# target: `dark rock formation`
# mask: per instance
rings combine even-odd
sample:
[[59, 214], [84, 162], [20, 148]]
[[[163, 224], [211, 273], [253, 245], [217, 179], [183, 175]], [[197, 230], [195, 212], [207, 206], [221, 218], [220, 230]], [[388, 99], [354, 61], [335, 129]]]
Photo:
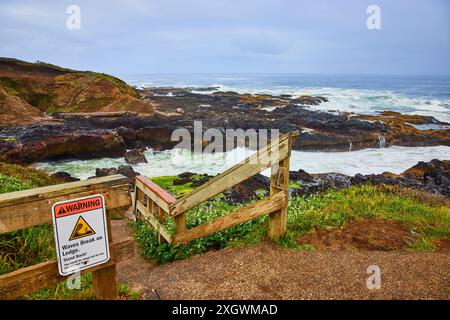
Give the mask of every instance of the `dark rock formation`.
[[[22, 163], [27, 163], [63, 157], [85, 158], [122, 157], [127, 149], [138, 149], [148, 147], [158, 150], [172, 149], [179, 141], [171, 141], [172, 132], [178, 128], [186, 128], [192, 135], [194, 120], [202, 121], [202, 132], [214, 128], [224, 133], [226, 129], [279, 129], [281, 133], [298, 130], [302, 133], [293, 143], [293, 150], [311, 150], [346, 151], [379, 146], [381, 137], [387, 146], [393, 145], [416, 146], [450, 145], [450, 130], [447, 124], [431, 117], [385, 112], [374, 115], [360, 115], [348, 113], [314, 111], [309, 107], [328, 101], [326, 97], [256, 94], [241, 94], [234, 92], [210, 92], [218, 88], [150, 88], [139, 90], [133, 89], [120, 80], [110, 76], [91, 72], [80, 72], [40, 63], [35, 64], [0, 58], [0, 151], [0, 161]], [[414, 126], [431, 124], [443, 129], [435, 130], [421, 130]]]
[[[259, 174], [248, 179], [224, 192], [225, 200], [230, 203], [237, 204], [246, 203], [258, 198], [259, 196], [267, 194], [269, 190], [269, 178]], [[187, 172], [179, 174], [177, 178], [173, 180], [173, 185], [183, 185], [189, 183], [191, 187], [197, 187], [209, 181], [213, 176], [205, 174], [198, 174]]]
[[82, 127], [78, 126], [74, 128], [66, 124], [56, 124], [40, 124], [23, 127], [16, 127], [6, 130], [0, 132], [0, 161], [12, 163], [30, 163], [49, 159], [66, 158], [75, 158], [84, 159], [106, 157], [118, 157], [124, 154], [126, 147], [124, 141], [115, 131], [103, 129], [98, 129]]
[[73, 182], [80, 181], [80, 179], [73, 177], [69, 174], [70, 173], [59, 171], [61, 172], [57, 172], [51, 175], [52, 178], [55, 178], [60, 181], [65, 182]]
[[256, 199], [260, 196], [268, 194], [269, 189], [270, 185], [270, 181], [268, 177], [258, 174], [244, 181], [228, 190], [224, 193], [226, 201], [230, 202], [228, 203], [239, 204], [246, 203]]
[[297, 171], [290, 171], [290, 177], [289, 175], [290, 180], [299, 181], [303, 181], [310, 182], [314, 181], [314, 177], [312, 175], [301, 169]]
[[128, 178], [129, 180], [131, 190], [134, 190], [135, 184], [135, 180], [136, 176], [140, 175], [140, 173], [134, 171], [133, 167], [130, 165], [122, 165], [117, 168], [97, 168], [95, 177], [102, 177], [112, 175], [121, 174]]
[[420, 162], [416, 165], [402, 173], [403, 177], [415, 179], [425, 185], [427, 189], [435, 193], [439, 193], [444, 195], [450, 198], [450, 160], [446, 160], [442, 161], [435, 159], [429, 162]]
[[125, 154], [125, 161], [129, 164], [136, 165], [140, 163], [147, 163], [147, 160], [144, 153], [144, 150], [140, 149], [133, 149], [135, 150], [127, 151]]
[[322, 174], [317, 174], [309, 175], [309, 177], [304, 174], [301, 175], [301, 177], [306, 177], [306, 181], [301, 178], [295, 181], [302, 183], [300, 187], [293, 190], [292, 195], [303, 195], [321, 192], [329, 189], [333, 189], [338, 190], [347, 187], [351, 185], [351, 177], [342, 174], [336, 173], [326, 173]]
[[290, 172], [290, 177], [302, 185], [298, 188], [294, 189], [292, 195], [306, 195], [330, 189], [338, 190], [353, 185], [387, 185], [413, 188], [426, 191], [435, 194], [440, 194], [450, 198], [450, 160], [441, 161], [436, 159], [429, 162], [421, 162], [399, 175], [389, 173], [365, 175], [357, 174], [353, 177], [335, 173], [319, 174], [308, 174], [302, 170], [298, 172]]
[[107, 176], [114, 175], [118, 174], [118, 169], [116, 168], [97, 168], [96, 170], [95, 177], [102, 177]]

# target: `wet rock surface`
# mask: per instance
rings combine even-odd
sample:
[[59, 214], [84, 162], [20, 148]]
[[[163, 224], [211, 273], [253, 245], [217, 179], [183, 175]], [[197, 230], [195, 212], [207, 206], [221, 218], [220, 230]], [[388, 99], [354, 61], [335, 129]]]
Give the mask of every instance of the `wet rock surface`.
[[228, 190], [224, 194], [225, 198], [227, 202], [235, 204], [240, 204], [249, 202], [256, 199], [261, 196], [268, 194], [270, 185], [270, 181], [268, 177], [259, 174], [244, 181]]
[[123, 139], [117, 132], [113, 130], [93, 128], [84, 126], [73, 126], [69, 124], [53, 123], [45, 123], [41, 124], [36, 124], [24, 127], [16, 127], [0, 130], [0, 161], [11, 163], [30, 163], [49, 159], [68, 158], [88, 159], [102, 157], [118, 157], [123, 155], [126, 150], [126, 147]]
[[436, 159], [429, 162], [421, 162], [400, 174], [396, 175], [388, 172], [381, 174], [364, 175], [358, 174], [352, 177], [336, 173], [314, 174], [310, 175], [301, 170], [298, 172], [291, 172], [290, 177], [302, 186], [293, 190], [293, 195], [306, 195], [330, 189], [338, 190], [353, 185], [385, 185], [398, 186], [423, 190], [435, 194], [439, 194], [444, 196], [450, 198], [450, 160], [441, 161]]
[[[354, 185], [388, 185], [406, 187], [426, 191], [433, 194], [439, 194], [444, 196], [450, 198], [450, 161], [433, 160], [429, 162], [421, 162], [399, 175], [392, 174], [387, 172], [382, 174], [372, 175], [365, 175], [357, 174], [353, 177], [338, 173], [309, 174], [303, 170], [295, 171], [290, 171], [290, 181], [298, 185], [290, 189], [290, 196], [308, 195], [317, 193], [328, 190], [339, 190]], [[258, 174], [224, 192], [224, 197], [227, 202], [235, 204], [247, 203], [268, 194], [270, 186], [270, 181], [268, 177]], [[187, 172], [179, 175], [173, 182], [174, 185], [181, 185], [192, 182], [192, 186], [198, 186], [210, 180], [214, 176], [206, 175], [199, 175]]]
[[147, 160], [144, 153], [144, 149], [135, 149], [133, 150], [127, 151], [125, 154], [125, 160], [128, 164], [135, 165], [142, 163], [147, 163]]
[[129, 179], [130, 189], [134, 191], [135, 184], [135, 180], [136, 176], [140, 175], [140, 173], [135, 171], [131, 165], [122, 165], [117, 168], [97, 168], [96, 171], [95, 176], [91, 178], [100, 177], [101, 177], [119, 174], [123, 175]]
[[364, 116], [347, 113], [313, 111], [309, 106], [327, 102], [327, 98], [306, 96], [294, 97], [287, 95], [278, 96], [242, 94], [234, 92], [210, 92], [211, 88], [166, 88], [139, 89], [141, 100], [147, 100], [156, 110], [152, 115], [135, 112], [58, 113], [36, 124], [19, 126], [13, 125], [0, 127], [0, 161], [26, 163], [58, 158], [79, 158], [124, 157], [127, 150], [150, 147], [156, 150], [172, 149], [179, 141], [171, 141], [171, 136], [174, 130], [180, 128], [187, 129], [193, 137], [194, 121], [202, 121], [202, 132], [214, 128], [225, 134], [226, 129], [279, 129], [281, 133], [298, 130], [302, 133], [293, 143], [293, 149], [300, 150], [345, 151], [365, 148], [396, 145], [417, 146], [450, 145], [450, 129], [430, 130], [420, 130], [413, 126], [432, 123], [446, 129], [445, 124], [430, 117], [404, 115], [393, 112], [383, 112], [378, 115]]
[[75, 182], [80, 181], [80, 179], [73, 177], [69, 174], [70, 173], [60, 171], [51, 175], [52, 178], [56, 178], [58, 181], [65, 182]]

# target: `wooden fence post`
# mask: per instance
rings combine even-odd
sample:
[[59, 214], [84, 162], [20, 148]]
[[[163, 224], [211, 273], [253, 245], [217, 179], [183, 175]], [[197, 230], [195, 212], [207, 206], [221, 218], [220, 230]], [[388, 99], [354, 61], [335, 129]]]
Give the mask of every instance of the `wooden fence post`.
[[[95, 296], [97, 300], [115, 300], [119, 299], [117, 279], [116, 265], [115, 263], [110, 266], [97, 270], [92, 272], [93, 284], [93, 288]], [[110, 213], [107, 209], [106, 215], [108, 232], [108, 237], [110, 248], [112, 244], [112, 234]], [[115, 259], [115, 257], [111, 255], [110, 259]]]
[[[285, 201], [284, 205], [281, 209], [269, 214], [269, 218], [268, 237], [272, 240], [276, 240], [283, 236], [286, 232], [287, 215], [288, 203], [289, 181], [289, 177], [290, 151], [288, 156], [277, 164], [273, 165], [271, 169], [272, 169], [270, 181], [270, 194], [271, 196], [277, 193], [281, 192], [285, 193]], [[289, 138], [289, 151], [291, 146], [291, 138]]]
[[[178, 199], [147, 178], [140, 176], [136, 177], [136, 186], [140, 189], [160, 207], [159, 215], [148, 214], [148, 208], [138, 200], [136, 204], [137, 210], [148, 215], [149, 221], [158, 233], [160, 242], [162, 237], [168, 242], [175, 245], [188, 242], [256, 218], [262, 215], [269, 214], [269, 225], [268, 236], [274, 240], [283, 236], [286, 231], [287, 213], [289, 190], [289, 168], [292, 139], [299, 135], [298, 130], [283, 135], [275, 139], [252, 155], [208, 181], [191, 192]], [[272, 171], [270, 185], [270, 197], [245, 206], [233, 212], [210, 221], [199, 226], [188, 229], [186, 227], [186, 212], [202, 202], [228, 189], [270, 167]], [[175, 226], [175, 235], [170, 235], [164, 224], [163, 214], [174, 218]]]
[[174, 217], [175, 223], [175, 233], [178, 234], [179, 234], [185, 231], [186, 229], [186, 215], [184, 212]]

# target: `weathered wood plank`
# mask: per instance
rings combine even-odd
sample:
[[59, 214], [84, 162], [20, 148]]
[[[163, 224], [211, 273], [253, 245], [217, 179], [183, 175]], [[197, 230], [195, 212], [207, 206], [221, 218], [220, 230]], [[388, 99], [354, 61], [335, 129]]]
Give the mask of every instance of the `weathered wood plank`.
[[34, 189], [5, 194], [0, 195], [0, 234], [50, 222], [52, 221], [51, 210], [53, 204], [59, 201], [87, 196], [97, 194], [104, 194], [107, 209], [114, 209], [131, 205], [131, 199], [128, 188], [128, 182], [127, 178], [121, 175], [116, 175], [77, 182], [69, 183]]
[[[270, 182], [270, 195], [273, 196], [279, 194], [283, 194], [288, 195], [289, 179], [289, 171], [290, 157], [288, 157], [280, 161], [278, 165], [272, 167], [272, 170]], [[286, 197], [284, 202], [282, 206], [279, 210], [272, 212], [269, 216], [268, 237], [272, 240], [277, 240], [285, 234], [286, 230], [287, 217], [288, 201], [288, 197]]]
[[242, 223], [258, 217], [281, 209], [285, 202], [285, 193], [280, 192], [268, 198], [247, 206], [227, 215], [218, 218], [209, 222], [175, 235], [173, 239], [173, 244], [186, 243], [224, 229], [229, 228]]
[[164, 225], [163, 225], [150, 213], [148, 209], [141, 201], [137, 201], [137, 210], [139, 210], [144, 217], [147, 218], [150, 223], [155, 229], [169, 244], [172, 243], [172, 238], [170, 234]]
[[170, 193], [149, 179], [143, 176], [137, 176], [136, 179], [141, 182], [149, 189], [153, 191], [158, 197], [159, 198], [168, 204], [172, 204], [171, 203], [176, 201], [176, 198]]
[[[119, 297], [119, 292], [116, 265], [114, 264], [98, 270], [92, 271], [92, 281], [93, 289], [96, 299], [101, 300], [117, 300]], [[113, 233], [112, 235], [111, 215], [107, 213], [107, 225], [109, 245], [111, 246], [114, 240]]]
[[222, 173], [170, 205], [170, 209], [169, 213], [174, 216], [186, 211], [206, 200], [222, 192], [268, 168], [289, 156], [290, 152], [289, 145], [289, 140], [290, 134], [285, 134], [256, 153]]
[[186, 214], [184, 213], [182, 213], [174, 217], [175, 223], [175, 230], [176, 234], [178, 234], [184, 232], [186, 229]]
[[97, 300], [117, 300], [119, 297], [116, 266], [114, 263], [113, 265], [107, 266], [101, 269], [97, 270], [92, 273], [93, 276], [92, 281], [93, 289], [95, 296]]
[[152, 200], [161, 208], [168, 213], [170, 209], [169, 205], [177, 200], [171, 194], [154, 183], [148, 179], [139, 175], [136, 180], [136, 187], [144, 193]]
[[113, 176], [108, 176], [81, 181], [61, 184], [26, 190], [9, 193], [0, 194], [0, 208], [30, 202], [52, 198], [64, 195], [69, 195], [75, 193], [93, 189], [100, 189], [129, 183], [128, 180], [124, 175], [111, 175]]
[[[0, 300], [13, 299], [17, 298], [31, 292], [54, 285], [69, 278], [67, 277], [59, 275], [57, 263], [56, 261], [48, 261], [25, 268], [0, 276]], [[95, 271], [115, 264], [120, 261], [128, 259], [134, 255], [134, 250], [133, 239], [131, 238], [112, 244], [110, 248], [111, 254], [111, 259], [105, 264], [99, 265], [82, 271], [82, 273]]]

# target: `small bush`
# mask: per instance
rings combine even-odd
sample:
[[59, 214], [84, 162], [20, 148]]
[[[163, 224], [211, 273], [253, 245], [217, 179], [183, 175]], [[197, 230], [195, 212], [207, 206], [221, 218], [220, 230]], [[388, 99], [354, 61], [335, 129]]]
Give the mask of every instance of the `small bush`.
[[[157, 234], [151, 226], [144, 222], [140, 222], [134, 223], [135, 236], [142, 250], [143, 256], [148, 259], [153, 259], [158, 263], [166, 263], [171, 261], [184, 259], [194, 255], [203, 253], [211, 249], [219, 249], [230, 246], [236, 246], [248, 243], [256, 243], [262, 240], [266, 232], [267, 224], [267, 217], [261, 217], [215, 233], [188, 243], [172, 246], [165, 243], [159, 244]], [[214, 200], [206, 202], [187, 212], [186, 224], [187, 228], [192, 228], [229, 213], [237, 209], [239, 207], [227, 203], [221, 199], [214, 199]], [[172, 219], [167, 222], [167, 228], [173, 235], [174, 231], [174, 224]]]

